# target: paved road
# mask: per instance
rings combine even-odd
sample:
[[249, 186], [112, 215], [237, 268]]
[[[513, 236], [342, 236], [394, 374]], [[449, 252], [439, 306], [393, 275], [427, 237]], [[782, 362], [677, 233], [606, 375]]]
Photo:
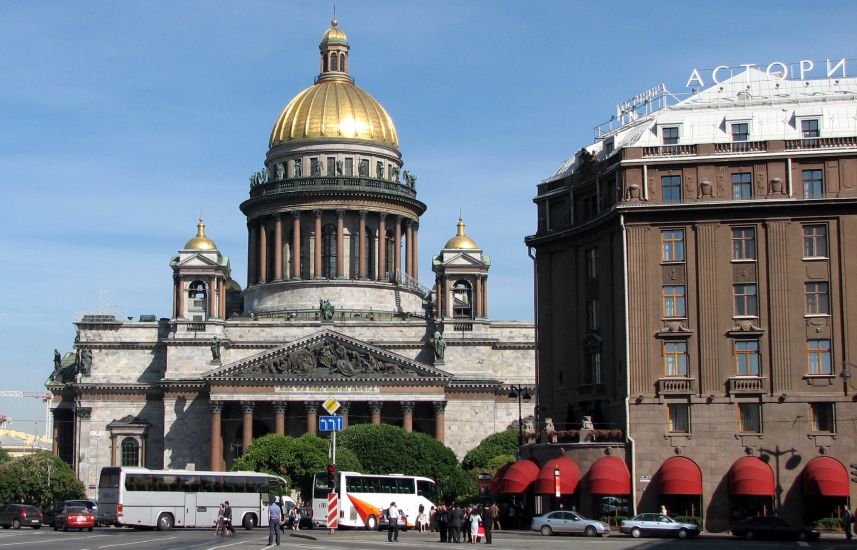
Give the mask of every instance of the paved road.
[[[267, 530], [259, 529], [250, 532], [239, 529], [235, 536], [215, 537], [211, 530], [188, 529], [165, 532], [104, 528], [98, 528], [91, 532], [56, 532], [47, 527], [37, 530], [24, 528], [20, 530], [0, 530], [0, 549], [91, 550], [243, 550], [267, 548]], [[695, 539], [681, 541], [673, 539], [634, 539], [621, 535], [603, 538], [589, 538], [570, 536], [543, 537], [535, 533], [499, 532], [494, 535], [493, 550], [544, 550], [578, 548], [586, 550], [662, 549], [667, 550], [689, 548], [705, 550], [768, 549], [811, 548], [816, 549], [857, 550], [857, 543], [847, 543], [842, 535], [825, 537], [820, 541], [811, 543], [743, 541], [728, 537], [703, 535]], [[342, 531], [332, 536], [321, 530], [301, 531], [299, 537], [284, 535], [281, 547], [305, 550], [371, 550], [395, 547], [400, 549], [451, 550], [454, 546], [437, 542], [436, 534], [411, 532], [401, 533], [398, 545], [386, 542], [386, 534], [361, 531]]]

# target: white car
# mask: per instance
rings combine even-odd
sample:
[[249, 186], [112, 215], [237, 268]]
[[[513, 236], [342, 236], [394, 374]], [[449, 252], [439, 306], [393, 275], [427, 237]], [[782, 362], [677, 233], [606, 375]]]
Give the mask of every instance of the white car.
[[531, 525], [531, 530], [540, 531], [542, 535], [549, 536], [555, 533], [575, 533], [584, 534], [588, 536], [605, 535], [610, 535], [610, 529], [608, 525], [599, 521], [585, 518], [572, 511], [552, 511], [533, 518]]

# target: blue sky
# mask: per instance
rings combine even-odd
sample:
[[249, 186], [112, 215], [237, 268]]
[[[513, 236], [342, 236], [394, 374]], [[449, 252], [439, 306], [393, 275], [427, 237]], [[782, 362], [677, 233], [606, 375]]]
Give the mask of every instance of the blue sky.
[[[38, 391], [51, 370], [52, 349], [71, 350], [76, 317], [105, 309], [122, 316], [169, 315], [172, 283], [168, 260], [193, 234], [200, 210], [204, 211], [209, 235], [232, 260], [234, 279], [246, 283], [246, 226], [237, 205], [248, 196], [248, 175], [261, 167], [273, 123], [289, 99], [310, 84], [318, 71], [318, 43], [331, 18], [332, 2], [288, 1], [5, 2], [0, 5], [0, 209], [0, 250], [6, 263], [0, 333], [1, 389]], [[714, 4], [633, 2], [338, 0], [337, 16], [351, 43], [351, 71], [357, 83], [385, 106], [397, 125], [406, 168], [418, 176], [418, 197], [429, 206], [421, 222], [421, 279], [431, 281], [430, 259], [453, 233], [460, 208], [471, 236], [491, 255], [490, 314], [495, 319], [532, 319], [532, 267], [522, 240], [535, 229], [534, 188], [576, 150], [592, 141], [592, 128], [610, 117], [617, 103], [659, 83], [681, 92], [693, 67], [855, 57], [853, 21], [857, 20], [857, 2], [722, 2]], [[0, 413], [13, 417], [13, 429], [38, 431], [44, 412], [37, 400], [0, 399]]]

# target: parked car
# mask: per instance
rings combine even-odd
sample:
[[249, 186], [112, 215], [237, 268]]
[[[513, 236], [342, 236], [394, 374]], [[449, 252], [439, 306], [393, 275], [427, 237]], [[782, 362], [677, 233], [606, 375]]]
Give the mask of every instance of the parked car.
[[758, 539], [785, 539], [806, 541], [811, 540], [818, 540], [821, 533], [811, 527], [792, 524], [781, 518], [773, 516], [758, 516], [734, 523], [731, 528], [732, 534], [749, 540]]
[[96, 516], [83, 506], [79, 506], [65, 505], [61, 513], [56, 516], [53, 525], [55, 531], [61, 528], [66, 532], [70, 528], [77, 528], [81, 531], [85, 528], [92, 532], [96, 521]]
[[11, 528], [18, 529], [25, 525], [37, 529], [41, 528], [43, 514], [37, 507], [29, 505], [14, 503], [0, 506], [0, 525], [5, 529]]
[[542, 535], [549, 536], [555, 533], [581, 533], [588, 536], [605, 535], [610, 535], [610, 529], [608, 525], [602, 522], [585, 518], [575, 512], [569, 511], [552, 511], [533, 518], [531, 525], [531, 530], [540, 531]]
[[[389, 526], [389, 522], [386, 517], [386, 509], [383, 509], [381, 515], [378, 519], [378, 530], [380, 531], [387, 530]], [[400, 515], [398, 521], [400, 530], [407, 531], [408, 527], [408, 516], [406, 515], [400, 510]]]
[[638, 515], [631, 519], [622, 521], [620, 525], [620, 531], [636, 538], [644, 535], [651, 536], [675, 536], [682, 539], [692, 536], [697, 536], [700, 532], [700, 528], [697, 524], [679, 522], [665, 515], [657, 513], [644, 513]]
[[311, 530], [314, 526], [313, 517], [313, 512], [312, 507], [303, 507], [299, 509], [300, 515], [298, 529], [307, 529]]
[[[92, 500], [68, 500], [60, 502], [55, 502], [44, 507], [43, 510], [43, 517], [42, 522], [46, 525], [54, 525], [54, 521], [57, 515], [61, 513], [64, 507], [68, 505], [85, 507], [90, 512], [97, 517], [98, 503]], [[98, 524], [96, 518], [96, 525]]]

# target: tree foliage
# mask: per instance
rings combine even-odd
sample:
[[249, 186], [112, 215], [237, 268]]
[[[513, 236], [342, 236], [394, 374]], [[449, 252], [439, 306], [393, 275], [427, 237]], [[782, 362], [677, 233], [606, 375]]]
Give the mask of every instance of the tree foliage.
[[385, 474], [396, 473], [424, 476], [436, 480], [442, 500], [449, 501], [467, 496], [477, 491], [473, 478], [462, 471], [452, 450], [428, 435], [414, 432], [407, 432], [398, 426], [386, 425], [358, 424], [348, 427], [341, 435], [339, 441], [354, 453], [363, 465], [365, 473]]
[[[466, 454], [462, 463], [462, 467], [466, 470], [482, 470], [488, 472], [496, 471], [499, 466], [495, 466], [497, 462], [494, 458], [505, 455], [511, 455], [513, 460], [519, 449], [519, 433], [517, 429], [508, 429], [508, 430], [491, 435], [482, 440], [479, 445]], [[509, 461], [505, 461], [500, 464], [501, 466]]]
[[[274, 434], [269, 434], [254, 440], [245, 453], [233, 463], [233, 470], [256, 471], [287, 477], [290, 487], [297, 489], [305, 496], [310, 492], [313, 475], [324, 471], [329, 463], [328, 452], [328, 440], [311, 434], [304, 434], [298, 438]], [[337, 464], [340, 470], [361, 471], [362, 464], [350, 450], [337, 445]]]
[[0, 501], [24, 503], [41, 506], [57, 501], [84, 498], [86, 489], [69, 466], [59, 458], [47, 452], [39, 452], [13, 459], [0, 464]]
[[4, 449], [0, 448], [0, 464], [8, 462], [12, 459], [11, 458], [8, 452]]

